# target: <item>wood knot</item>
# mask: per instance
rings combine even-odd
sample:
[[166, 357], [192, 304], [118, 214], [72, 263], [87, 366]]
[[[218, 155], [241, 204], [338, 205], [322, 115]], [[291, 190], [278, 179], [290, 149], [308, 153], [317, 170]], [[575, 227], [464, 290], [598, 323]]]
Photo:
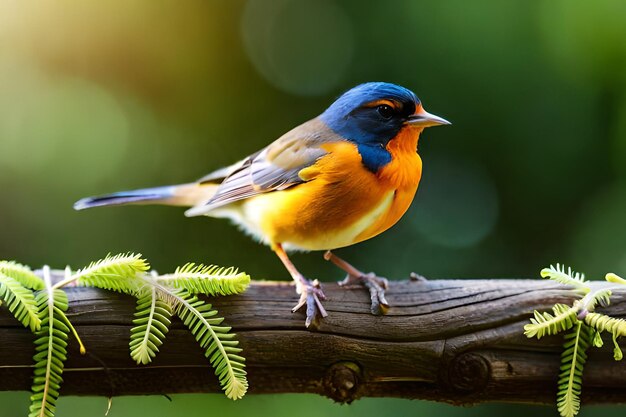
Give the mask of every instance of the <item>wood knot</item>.
[[360, 367], [356, 363], [350, 362], [339, 362], [330, 366], [327, 370], [323, 380], [324, 394], [335, 401], [342, 403], [350, 403], [358, 398], [357, 392], [359, 388], [360, 382], [362, 375]]
[[450, 386], [458, 391], [471, 392], [481, 391], [487, 384], [490, 378], [491, 370], [489, 363], [483, 356], [477, 353], [464, 353], [454, 358], [451, 363], [448, 376]]

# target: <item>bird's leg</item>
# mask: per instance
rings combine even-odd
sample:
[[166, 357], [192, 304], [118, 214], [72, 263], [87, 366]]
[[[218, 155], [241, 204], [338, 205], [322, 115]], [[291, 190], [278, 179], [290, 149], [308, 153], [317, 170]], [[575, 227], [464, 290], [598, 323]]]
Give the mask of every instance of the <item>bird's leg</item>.
[[324, 259], [330, 261], [340, 268], [344, 270], [347, 274], [346, 278], [338, 283], [341, 286], [360, 285], [364, 286], [369, 290], [371, 298], [371, 312], [376, 315], [385, 314], [390, 306], [385, 297], [385, 291], [388, 287], [388, 279], [376, 276], [376, 274], [372, 272], [366, 274], [357, 269], [347, 262], [337, 256], [328, 250], [324, 255]]
[[301, 308], [306, 305], [306, 318], [305, 325], [308, 327], [315, 322], [318, 316], [326, 317], [328, 314], [320, 301], [326, 298], [321, 288], [320, 283], [316, 280], [311, 281], [304, 277], [296, 268], [280, 244], [275, 244], [273, 249], [291, 275], [296, 285], [296, 291], [300, 296], [299, 302], [293, 307], [292, 312], [296, 312]]

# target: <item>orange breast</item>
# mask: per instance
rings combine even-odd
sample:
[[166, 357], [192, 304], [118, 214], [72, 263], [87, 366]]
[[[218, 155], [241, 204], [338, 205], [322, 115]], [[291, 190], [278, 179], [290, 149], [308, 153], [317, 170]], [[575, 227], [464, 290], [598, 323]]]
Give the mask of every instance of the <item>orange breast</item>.
[[376, 174], [365, 169], [355, 145], [348, 142], [339, 142], [322, 145], [328, 153], [312, 166], [303, 170], [300, 175], [310, 181], [288, 189], [260, 195], [248, 200], [244, 209], [247, 219], [255, 221], [270, 243], [283, 243], [307, 250], [326, 250], [350, 245], [371, 238], [394, 225], [407, 210], [415, 194], [421, 174], [421, 160], [416, 152], [417, 132], [409, 130], [388, 143], [388, 149], [394, 159]]
[[406, 127], [392, 140], [387, 144], [387, 150], [392, 154], [392, 161], [381, 169], [377, 175], [379, 182], [388, 188], [394, 190], [394, 198], [393, 203], [384, 215], [380, 217], [366, 230], [358, 237], [359, 241], [363, 241], [379, 234], [391, 227], [398, 221], [410, 207], [418, 187], [422, 171], [422, 161], [417, 152], [417, 143], [422, 129], [411, 127]]

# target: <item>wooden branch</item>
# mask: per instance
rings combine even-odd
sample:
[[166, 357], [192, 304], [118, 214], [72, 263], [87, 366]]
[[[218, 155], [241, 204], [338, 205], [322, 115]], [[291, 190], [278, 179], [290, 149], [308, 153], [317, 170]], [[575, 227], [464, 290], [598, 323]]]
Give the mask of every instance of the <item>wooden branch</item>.
[[[386, 296], [392, 307], [386, 316], [372, 316], [366, 290], [340, 288], [334, 283], [324, 284], [328, 314], [316, 331], [305, 330], [303, 314], [289, 312], [297, 299], [292, 285], [276, 282], [254, 282], [244, 295], [213, 299], [214, 304], [238, 334], [247, 362], [251, 393], [315, 393], [348, 402], [363, 396], [415, 398], [465, 404], [487, 401], [545, 403], [554, 403], [562, 336], [528, 339], [523, 335], [523, 328], [534, 309], [549, 310], [556, 301], [571, 304], [575, 296], [562, 285], [540, 280], [438, 280], [392, 282]], [[175, 320], [157, 359], [150, 366], [138, 366], [130, 359], [128, 345], [135, 300], [130, 297], [97, 289], [69, 288], [69, 315], [88, 349], [88, 355], [81, 356], [74, 341], [70, 342], [70, 353], [61, 394], [96, 395], [158, 394], [192, 392], [219, 392], [217, 379], [194, 339], [179, 321]], [[4, 310], [0, 315], [0, 390], [28, 390], [31, 384], [33, 336]], [[584, 377], [583, 403], [626, 402], [626, 364], [614, 361], [608, 339], [605, 348], [591, 350]], [[626, 316], [626, 293], [614, 293], [610, 307], [602, 310], [613, 316]]]

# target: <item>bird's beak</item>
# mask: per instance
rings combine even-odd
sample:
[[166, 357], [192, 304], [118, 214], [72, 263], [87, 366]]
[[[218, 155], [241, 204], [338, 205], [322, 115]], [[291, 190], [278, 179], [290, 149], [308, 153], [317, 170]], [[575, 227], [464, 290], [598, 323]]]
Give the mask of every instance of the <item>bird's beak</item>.
[[445, 125], [451, 125], [451, 122], [438, 116], [431, 114], [427, 112], [420, 106], [417, 112], [409, 117], [406, 123], [413, 126], [428, 127], [432, 126]]

